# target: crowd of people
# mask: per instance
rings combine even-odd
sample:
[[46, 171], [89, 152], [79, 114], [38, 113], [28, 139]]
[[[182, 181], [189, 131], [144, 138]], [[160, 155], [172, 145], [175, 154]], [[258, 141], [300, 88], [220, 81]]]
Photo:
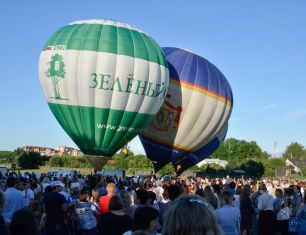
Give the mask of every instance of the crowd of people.
[[25, 235], [59, 235], [63, 234], [74, 235], [131, 235], [153, 234], [174, 235], [220, 235], [245, 235], [252, 234], [256, 235], [291, 234], [306, 234], [306, 198], [305, 194], [306, 184], [302, 181], [274, 180], [256, 180], [240, 178], [196, 178], [192, 177], [184, 178], [145, 176], [140, 176], [123, 179], [116, 177], [93, 174], [85, 176], [80, 175], [68, 176], [61, 175], [57, 177], [42, 174], [39, 178], [32, 172], [23, 176], [16, 174], [0, 175], [0, 235]]

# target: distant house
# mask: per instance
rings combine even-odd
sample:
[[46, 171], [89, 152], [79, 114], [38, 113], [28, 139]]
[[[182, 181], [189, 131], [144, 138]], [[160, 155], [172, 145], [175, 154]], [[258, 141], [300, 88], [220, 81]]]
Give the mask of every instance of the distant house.
[[294, 167], [294, 171], [297, 172], [301, 172], [301, 167], [306, 167], [306, 160], [299, 160], [287, 159], [286, 162], [286, 166], [290, 166]]
[[56, 150], [52, 148], [45, 147], [31, 146], [27, 146], [22, 148], [24, 152], [34, 152], [38, 153], [43, 156], [50, 156], [59, 155], [61, 156], [66, 154], [74, 156], [81, 156], [84, 154], [79, 150], [74, 148], [63, 146], [59, 146]]
[[206, 159], [202, 161], [197, 164], [198, 167], [200, 167], [204, 165], [216, 164], [224, 168], [228, 165], [228, 161], [224, 160], [216, 159]]
[[290, 177], [291, 177], [292, 169], [288, 167], [282, 167], [284, 168], [279, 168], [275, 169], [275, 177], [280, 177], [280, 178], [282, 177], [287, 177], [285, 178]]

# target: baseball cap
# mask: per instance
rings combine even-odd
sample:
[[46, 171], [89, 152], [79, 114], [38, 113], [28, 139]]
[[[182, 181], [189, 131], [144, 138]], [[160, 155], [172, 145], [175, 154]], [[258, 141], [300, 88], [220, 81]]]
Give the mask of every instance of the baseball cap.
[[62, 182], [58, 181], [53, 181], [52, 184], [53, 187], [59, 186], [64, 187], [65, 186]]

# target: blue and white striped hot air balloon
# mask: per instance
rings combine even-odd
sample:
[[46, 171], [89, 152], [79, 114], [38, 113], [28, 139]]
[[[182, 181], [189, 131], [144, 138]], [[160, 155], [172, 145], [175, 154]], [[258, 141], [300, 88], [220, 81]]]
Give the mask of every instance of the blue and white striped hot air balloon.
[[163, 105], [155, 117], [151, 125], [140, 134], [140, 138], [147, 155], [153, 162], [156, 172], [167, 163], [172, 162], [178, 174], [206, 158], [219, 147], [225, 138], [227, 132], [228, 122], [233, 106], [233, 99], [231, 87], [222, 73], [212, 64], [204, 58], [187, 50], [170, 47], [162, 48], [168, 62], [170, 77], [169, 89]]

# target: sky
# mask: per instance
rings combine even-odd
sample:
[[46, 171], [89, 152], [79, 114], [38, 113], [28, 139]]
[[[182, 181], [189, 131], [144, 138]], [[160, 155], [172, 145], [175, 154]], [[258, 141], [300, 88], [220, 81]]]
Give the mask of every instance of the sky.
[[[306, 146], [306, 0], [230, 0], [166, 1], [162, 0], [148, 1], [135, 0], [131, 1], [119, 0], [108, 1], [100, 0], [95, 1], [63, 0], [26, 1], [4, 0], [0, 2], [0, 108], [0, 150], [11, 150], [28, 145], [50, 147], [64, 146], [77, 147], [56, 121], [47, 104], [40, 86], [38, 75], [38, 62], [40, 53], [45, 43], [52, 34], [61, 27], [73, 21], [85, 19], [113, 19], [122, 21], [135, 26], [152, 36], [161, 47], [171, 46], [185, 48], [203, 56], [220, 69], [230, 83], [234, 98], [234, 107], [230, 119], [227, 137], [250, 141], [256, 141], [263, 150], [279, 154], [293, 141]], [[144, 152], [138, 137], [131, 142], [132, 151], [136, 153]]]

